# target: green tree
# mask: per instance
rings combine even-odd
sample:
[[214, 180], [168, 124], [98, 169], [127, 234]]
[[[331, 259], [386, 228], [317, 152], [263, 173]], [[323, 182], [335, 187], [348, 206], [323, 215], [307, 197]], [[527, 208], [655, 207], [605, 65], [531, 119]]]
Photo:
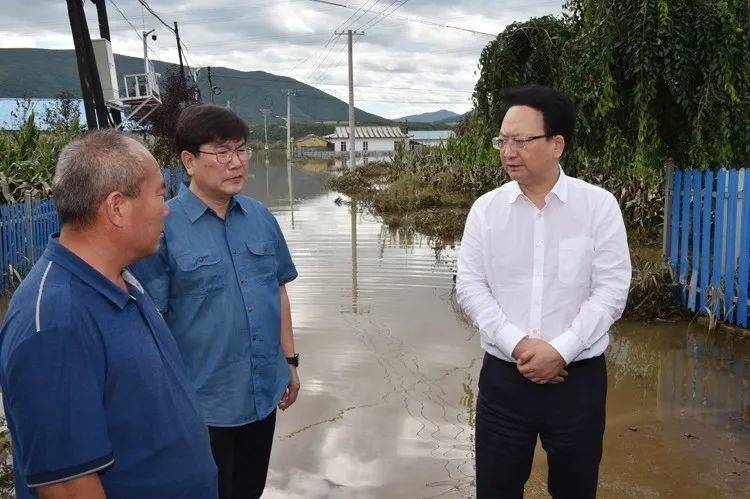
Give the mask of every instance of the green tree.
[[536, 83], [556, 86], [571, 96], [578, 110], [576, 141], [573, 160], [579, 170], [600, 172], [618, 170], [659, 171], [667, 158], [673, 158], [680, 164], [693, 167], [743, 166], [750, 162], [750, 61], [750, 5], [746, 0], [623, 0], [615, 2], [592, 0], [570, 0], [565, 3], [563, 16], [559, 19], [547, 16], [511, 25], [484, 49], [480, 62], [481, 74], [474, 93], [476, 109], [489, 123], [499, 123], [502, 111], [499, 104], [503, 89], [520, 84]]
[[177, 121], [182, 110], [189, 105], [200, 102], [198, 90], [194, 83], [185, 77], [180, 71], [178, 67], [173, 67], [161, 78], [162, 96], [162, 103], [145, 121], [144, 130], [153, 135], [154, 139], [152, 147], [152, 153], [161, 167], [174, 167], [180, 163], [176, 155], [175, 133]]

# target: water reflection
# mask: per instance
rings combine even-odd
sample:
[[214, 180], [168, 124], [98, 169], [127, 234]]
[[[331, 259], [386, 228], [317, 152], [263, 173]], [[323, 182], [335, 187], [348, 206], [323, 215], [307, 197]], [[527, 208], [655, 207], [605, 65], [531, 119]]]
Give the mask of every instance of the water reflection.
[[679, 421], [692, 420], [708, 426], [739, 431], [750, 430], [750, 373], [747, 366], [750, 350], [746, 342], [736, 341], [732, 336], [725, 333], [708, 336], [698, 326], [685, 330], [685, 324], [652, 326], [646, 327], [637, 324], [625, 323], [618, 327], [619, 334], [614, 335], [609, 354], [610, 373], [615, 387], [625, 384], [633, 384], [641, 388], [645, 399], [653, 398], [654, 409], [659, 418], [676, 417]]
[[287, 177], [288, 189], [289, 207], [291, 222], [291, 227], [294, 228], [294, 196], [293, 192], [292, 171], [292, 165], [291, 161], [287, 161]]
[[[250, 194], [263, 197], [283, 228], [301, 277], [289, 285], [298, 348], [303, 354], [302, 391], [298, 405], [280, 415], [266, 497], [472, 497], [474, 484], [474, 428], [476, 389], [482, 354], [476, 334], [453, 299], [453, 276], [456, 270], [456, 248], [438, 246], [414, 230], [387, 227], [377, 216], [324, 187], [328, 164], [288, 165], [282, 155], [279, 162], [272, 157], [261, 185], [269, 183], [265, 191], [248, 186]], [[750, 457], [748, 344], [729, 340], [727, 336], [709, 338], [686, 324], [654, 324], [620, 323], [608, 352], [610, 378], [605, 456], [601, 471], [600, 497], [723, 497], [750, 495]], [[530, 497], [546, 497], [546, 460], [539, 450], [527, 491]]]
[[358, 311], [358, 299], [357, 276], [358, 271], [357, 268], [357, 204], [356, 200], [350, 200], [350, 221], [351, 227], [350, 231], [351, 245], [352, 287], [352, 312], [356, 314]]

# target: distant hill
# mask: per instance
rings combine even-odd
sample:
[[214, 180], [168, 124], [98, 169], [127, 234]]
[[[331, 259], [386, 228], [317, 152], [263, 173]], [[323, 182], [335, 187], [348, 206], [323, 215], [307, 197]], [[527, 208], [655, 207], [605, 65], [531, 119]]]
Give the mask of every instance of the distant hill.
[[445, 118], [435, 122], [435, 124], [455, 124], [460, 122], [471, 115], [472, 111], [469, 111], [463, 114], [457, 114], [454, 116]]
[[400, 118], [394, 121], [402, 121], [406, 120], [410, 122], [431, 123], [441, 121], [449, 121], [460, 117], [462, 115], [443, 109], [437, 111], [407, 116]]
[[[263, 118], [259, 109], [268, 108], [272, 110], [271, 121], [280, 122], [274, 115], [286, 115], [286, 95], [282, 93], [283, 88], [297, 90], [297, 96], [292, 99], [292, 110], [293, 122], [323, 122], [348, 121], [348, 104], [331, 95], [293, 79], [260, 71], [245, 72], [223, 67], [211, 67], [213, 85], [221, 88], [221, 94], [214, 97], [215, 103], [224, 105], [229, 101], [232, 108], [250, 122], [262, 124]], [[64, 89], [80, 99], [81, 93], [74, 51], [24, 48], [0, 49], [0, 97], [16, 97], [51, 98]], [[123, 74], [143, 73], [143, 59], [115, 54], [119, 87], [123, 88]], [[385, 118], [357, 109], [356, 119], [359, 123], [378, 124], [391, 122]], [[204, 101], [210, 102], [206, 68], [199, 71], [198, 84]], [[163, 74], [176, 65], [159, 61], [153, 61], [156, 72]]]

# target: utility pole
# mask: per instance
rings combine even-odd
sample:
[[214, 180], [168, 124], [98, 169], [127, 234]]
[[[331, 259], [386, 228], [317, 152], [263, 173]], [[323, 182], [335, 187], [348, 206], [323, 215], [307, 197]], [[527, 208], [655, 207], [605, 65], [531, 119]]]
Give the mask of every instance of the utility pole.
[[296, 95], [296, 91], [289, 89], [283, 90], [287, 95], [287, 161], [291, 160], [291, 98]]
[[144, 60], [144, 73], [147, 79], [147, 85], [148, 83], [148, 76], [150, 72], [148, 55], [147, 50], [147, 39], [148, 35], [156, 31], [153, 29], [149, 31], [142, 31], [143, 44]]
[[209, 87], [209, 91], [211, 95], [211, 102], [213, 105], [214, 101], [214, 93], [211, 74], [211, 69], [210, 65], [207, 69], [207, 75]]
[[[356, 32], [351, 30], [347, 30], [348, 44], [348, 64], [349, 86], [349, 117], [350, 167], [349, 165], [350, 170], [354, 170], [356, 165], [355, 140], [355, 118], [354, 95], [353, 61], [353, 35], [364, 35], [364, 32]], [[343, 35], [343, 32], [334, 32], [338, 35]]]
[[[182, 53], [178, 27], [178, 23], [174, 20], [174, 30], [176, 39], [180, 69], [180, 73], [184, 79], [184, 69]], [[100, 0], [98, 1], [104, 1]]]
[[[106, 7], [106, 0], [91, 0], [96, 5], [99, 27], [100, 37], [111, 42], [111, 39], [108, 21], [108, 17]], [[115, 125], [120, 125], [122, 121], [121, 111], [113, 108], [109, 109], [109, 113]]]
[[106, 8], [106, 0], [91, 0], [96, 6], [99, 25], [100, 37], [107, 40], [111, 42], [111, 40], [108, 22], [108, 18]]
[[83, 0], [66, 0], [76, 56], [88, 129], [93, 130], [100, 128], [107, 128], [109, 124], [107, 109], [105, 105], [100, 81], [90, 36], [83, 6]]
[[263, 115], [264, 123], [264, 136], [265, 140], [264, 144], [265, 146], [265, 150], [268, 150], [268, 143], [267, 124], [267, 120], [268, 116], [271, 112], [271, 109], [264, 108], [259, 110]]

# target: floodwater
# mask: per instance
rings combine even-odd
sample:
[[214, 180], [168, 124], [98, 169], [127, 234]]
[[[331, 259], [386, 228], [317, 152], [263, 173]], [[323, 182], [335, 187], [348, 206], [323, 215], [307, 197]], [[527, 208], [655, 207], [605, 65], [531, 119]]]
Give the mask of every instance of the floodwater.
[[[418, 234], [392, 231], [374, 215], [348, 203], [346, 197], [325, 188], [326, 163], [288, 168], [284, 157], [272, 155], [267, 166], [263, 156], [253, 158], [252, 174], [246, 192], [264, 202], [275, 214], [285, 234], [300, 275], [289, 287], [297, 350], [302, 354], [300, 373], [302, 388], [297, 404], [279, 415], [266, 492], [268, 498], [375, 498], [474, 497], [474, 417], [477, 383], [483, 353], [476, 333], [456, 308], [452, 290], [458, 248], [434, 248], [428, 239]], [[750, 497], [750, 343], [724, 334], [708, 337], [700, 325], [684, 323], [647, 325], [622, 321], [616, 325], [608, 355], [609, 385], [605, 451], [600, 473], [600, 498]], [[539, 444], [526, 497], [546, 497], [546, 459]]]
[[[254, 157], [246, 192], [264, 202], [276, 216], [286, 236], [300, 276], [289, 286], [297, 351], [301, 352], [301, 391], [297, 403], [279, 415], [265, 498], [474, 498], [474, 421], [477, 381], [483, 355], [477, 334], [456, 308], [452, 290], [458, 248], [435, 248], [428, 238], [415, 233], [391, 231], [381, 220], [325, 187], [327, 165], [323, 162], [301, 168], [288, 166], [283, 155], [272, 154], [267, 165], [262, 154]], [[620, 322], [615, 327], [608, 355], [609, 382], [604, 456], [600, 471], [600, 498], [750, 498], [750, 342], [722, 333], [708, 337], [700, 325]], [[538, 446], [526, 497], [547, 498], [545, 454]]]

